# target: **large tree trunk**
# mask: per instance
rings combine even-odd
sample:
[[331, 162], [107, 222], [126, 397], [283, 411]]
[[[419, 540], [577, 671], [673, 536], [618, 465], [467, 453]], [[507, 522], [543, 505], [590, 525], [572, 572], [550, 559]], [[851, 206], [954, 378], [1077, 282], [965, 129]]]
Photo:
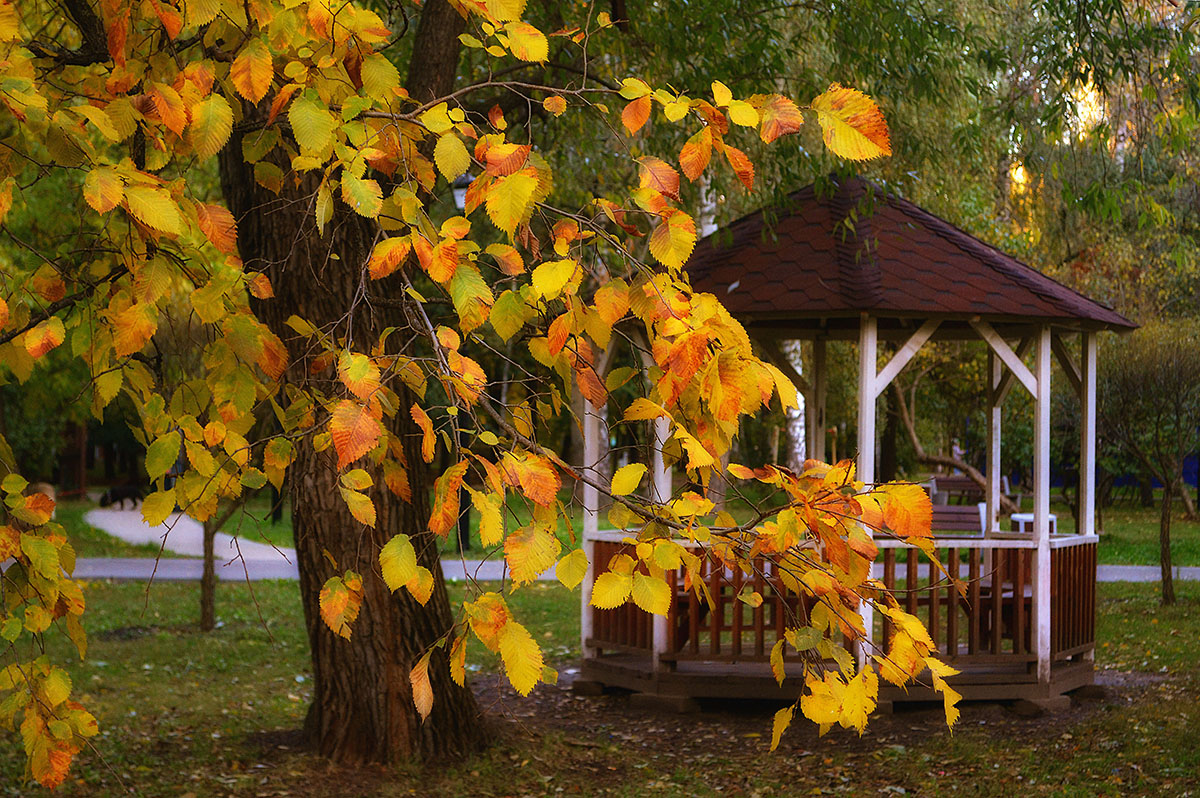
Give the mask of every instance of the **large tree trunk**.
[[1175, 594], [1173, 582], [1172, 563], [1170, 544], [1170, 532], [1173, 492], [1173, 486], [1169, 483], [1164, 484], [1160, 521], [1160, 557], [1161, 579], [1161, 600], [1164, 605], [1175, 603]]
[[[435, 650], [429, 668], [435, 699], [431, 715], [422, 723], [413, 703], [409, 672], [420, 656], [454, 625], [440, 566], [437, 542], [427, 529], [429, 475], [419, 452], [420, 433], [405, 412], [398, 412], [391, 427], [404, 443], [414, 501], [407, 504], [386, 491], [381, 473], [374, 468], [375, 487], [368, 492], [378, 511], [374, 530], [352, 518], [338, 490], [338, 473], [332, 449], [317, 453], [307, 438], [299, 442], [290, 474], [293, 526], [303, 606], [312, 655], [314, 694], [305, 725], [306, 736], [319, 753], [343, 763], [387, 762], [460, 755], [476, 748], [485, 740], [480, 713], [470, 690], [456, 686], [448, 675], [446, 647]], [[311, 175], [295, 186], [289, 177], [278, 197], [258, 186], [243, 159], [240, 129], [220, 156], [221, 182], [227, 203], [239, 223], [239, 248], [247, 270], [267, 272], [276, 297], [254, 304], [255, 313], [289, 345], [288, 381], [300, 385], [310, 380], [307, 342], [298, 341], [284, 322], [294, 314], [340, 336], [352, 330], [355, 351], [370, 351], [385, 323], [378, 310], [365, 307], [359, 292], [363, 269], [377, 233], [376, 225], [340, 207], [322, 237], [317, 231], [310, 201], [318, 185]], [[453, 85], [462, 21], [444, 0], [426, 2], [414, 46], [409, 89], [415, 98], [443, 94]], [[420, 563], [436, 576], [433, 595], [423, 608], [405, 589], [392, 594], [378, 573], [377, 554], [385, 542], [401, 531], [412, 538]], [[325, 579], [350, 569], [363, 576], [363, 602], [349, 641], [335, 636], [320, 617], [318, 596]], [[414, 398], [398, 384], [399, 406], [408, 409]], [[373, 288], [389, 294], [389, 286], [377, 284]], [[262, 109], [247, 109], [247, 121]]]

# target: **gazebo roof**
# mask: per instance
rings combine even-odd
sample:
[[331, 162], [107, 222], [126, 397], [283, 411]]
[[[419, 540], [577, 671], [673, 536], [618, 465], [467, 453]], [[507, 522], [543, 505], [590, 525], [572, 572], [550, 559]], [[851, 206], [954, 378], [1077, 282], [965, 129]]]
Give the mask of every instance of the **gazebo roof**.
[[717, 295], [733, 315], [753, 330], [778, 330], [780, 334], [856, 328], [861, 312], [880, 317], [880, 331], [911, 326], [908, 320], [940, 319], [943, 334], [953, 335], [954, 328], [966, 330], [966, 322], [976, 319], [1011, 328], [1046, 322], [1074, 329], [1128, 330], [1137, 326], [1115, 311], [1059, 283], [919, 207], [858, 177], [833, 179], [819, 189], [816, 183], [791, 194], [782, 206], [769, 209], [775, 221], [771, 225], [763, 209], [746, 216], [700, 241], [687, 266], [694, 288]]

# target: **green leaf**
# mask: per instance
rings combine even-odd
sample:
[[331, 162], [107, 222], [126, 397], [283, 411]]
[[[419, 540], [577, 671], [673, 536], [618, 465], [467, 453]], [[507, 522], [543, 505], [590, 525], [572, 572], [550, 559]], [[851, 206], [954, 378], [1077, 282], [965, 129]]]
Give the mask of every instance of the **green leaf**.
[[21, 532], [20, 539], [21, 551], [25, 554], [34, 570], [47, 578], [52, 579], [59, 575], [60, 563], [57, 549], [52, 542], [45, 538]]
[[493, 328], [503, 341], [507, 341], [523, 327], [526, 321], [533, 316], [534, 312], [515, 291], [505, 290], [492, 306], [489, 318]]
[[181, 437], [178, 431], [173, 430], [157, 438], [147, 450], [146, 467], [149, 478], [153, 481], [167, 473], [178, 459], [181, 445]]

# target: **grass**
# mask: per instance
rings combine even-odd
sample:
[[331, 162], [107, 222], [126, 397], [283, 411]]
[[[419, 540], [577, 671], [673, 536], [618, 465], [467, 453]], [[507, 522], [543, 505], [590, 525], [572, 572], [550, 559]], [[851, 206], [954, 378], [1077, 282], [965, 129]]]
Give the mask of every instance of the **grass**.
[[[275, 746], [301, 724], [309, 695], [310, 669], [296, 583], [219, 586], [217, 614], [223, 625], [210, 635], [195, 631], [199, 603], [195, 585], [96, 582], [87, 586], [90, 658], [70, 665], [75, 694], [99, 717], [103, 731], [56, 796], [148, 796], [414, 795], [487, 796], [564, 794], [640, 796], [852, 794], [856, 795], [1183, 795], [1200, 789], [1200, 749], [1193, 740], [1200, 709], [1200, 673], [1192, 642], [1200, 637], [1200, 583], [1183, 583], [1177, 607], [1159, 608], [1153, 584], [1102, 584], [1099, 589], [1097, 666], [1132, 685], [1101, 708], [1071, 713], [1066, 720], [1019, 721], [991, 705], [968, 706], [954, 736], [943, 732], [935, 712], [906, 713], [878, 720], [862, 739], [838, 729], [820, 740], [799, 718], [779, 754], [766, 754], [771, 708], [677, 718], [627, 710], [618, 699], [588, 699], [595, 720], [584, 727], [530, 729], [518, 716], [499, 745], [473, 758], [423, 771], [414, 768], [337, 770], [308, 755]], [[516, 613], [537, 635], [550, 660], [561, 667], [578, 656], [578, 597], [553, 583], [519, 589], [510, 599]], [[23, 782], [19, 738], [0, 733], [0, 796], [50, 796]], [[480, 657], [478, 647], [470, 654], [478, 672], [492, 673], [500, 666], [494, 657]], [[49, 653], [61, 662], [67, 649], [54, 640]], [[508, 704], [520, 716], [523, 703]]]

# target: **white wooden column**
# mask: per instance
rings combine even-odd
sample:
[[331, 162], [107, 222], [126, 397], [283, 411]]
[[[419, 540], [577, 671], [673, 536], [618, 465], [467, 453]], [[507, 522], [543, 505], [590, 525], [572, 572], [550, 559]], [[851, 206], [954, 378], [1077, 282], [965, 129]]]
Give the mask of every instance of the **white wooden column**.
[[998, 356], [989, 348], [988, 361], [990, 379], [988, 394], [989, 415], [987, 433], [987, 479], [985, 536], [997, 531], [1001, 496], [1002, 408], [1003, 398], [1000, 393], [1004, 365]]
[[[875, 424], [877, 360], [877, 318], [863, 313], [860, 323], [859, 359], [858, 444], [857, 479], [871, 484], [875, 479]], [[864, 641], [857, 648], [857, 659], [860, 670], [865, 664], [869, 656], [873, 635], [873, 608], [868, 602], [862, 602], [860, 610], [866, 633]], [[865, 532], [870, 535], [873, 531], [864, 525]]]
[[826, 409], [827, 379], [826, 340], [816, 338], [813, 342], [813, 360], [810, 372], [812, 379], [811, 399], [806, 408], [806, 418], [809, 434], [807, 456], [825, 463], [827, 458], [826, 437]]
[[1034, 534], [1036, 542], [1033, 576], [1032, 624], [1036, 637], [1034, 644], [1037, 660], [1037, 674], [1039, 683], [1049, 685], [1051, 665], [1051, 605], [1049, 519], [1050, 473], [1051, 339], [1050, 327], [1044, 326], [1038, 332], [1036, 347], [1035, 378], [1036, 390], [1034, 424], [1034, 471], [1033, 475], [1034, 511]]
[[870, 484], [875, 478], [875, 418], [877, 370], [877, 319], [867, 314], [863, 314], [860, 324], [859, 357], [858, 445], [857, 478]]
[[1085, 330], [1082, 334], [1081, 349], [1081, 386], [1080, 397], [1081, 419], [1080, 472], [1080, 515], [1079, 532], [1090, 535], [1095, 533], [1096, 467], [1097, 444], [1096, 433], [1097, 332]]
[[[672, 483], [672, 470], [666, 463], [663, 454], [663, 447], [671, 435], [671, 421], [665, 417], [659, 417], [653, 421], [653, 453], [651, 469], [653, 499], [664, 503], [670, 501], [673, 492]], [[668, 636], [667, 616], [662, 615], [652, 615], [652, 625], [653, 669], [659, 670], [661, 654], [666, 653]]]
[[[597, 574], [594, 537], [599, 527], [599, 490], [585, 481], [582, 492], [583, 510], [583, 549], [588, 559], [588, 568], [581, 585], [581, 606], [580, 615], [581, 651], [584, 658], [595, 656], [597, 651], [587, 646], [586, 642], [593, 634], [593, 618], [590, 603], [593, 583]], [[602, 426], [599, 410], [585, 399], [583, 425], [584, 473], [588, 479], [598, 480], [601, 476], [597, 465], [600, 458]]]

